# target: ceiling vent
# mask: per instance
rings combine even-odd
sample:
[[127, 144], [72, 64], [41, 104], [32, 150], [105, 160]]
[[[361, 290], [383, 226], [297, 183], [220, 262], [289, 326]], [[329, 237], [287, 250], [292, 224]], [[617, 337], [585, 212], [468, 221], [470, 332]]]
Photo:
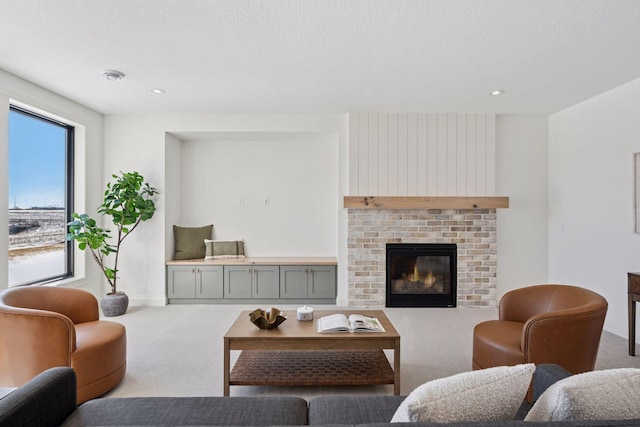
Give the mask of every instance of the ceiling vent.
[[125, 74], [119, 71], [115, 70], [106, 70], [102, 72], [102, 74], [107, 80], [112, 81], [118, 81], [124, 78]]

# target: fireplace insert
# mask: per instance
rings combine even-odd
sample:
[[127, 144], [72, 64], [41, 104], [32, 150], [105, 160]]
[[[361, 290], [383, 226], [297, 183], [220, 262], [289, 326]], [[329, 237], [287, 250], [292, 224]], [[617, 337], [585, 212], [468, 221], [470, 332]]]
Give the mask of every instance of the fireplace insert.
[[457, 285], [457, 244], [386, 244], [386, 307], [455, 307], [457, 299], [456, 289]]

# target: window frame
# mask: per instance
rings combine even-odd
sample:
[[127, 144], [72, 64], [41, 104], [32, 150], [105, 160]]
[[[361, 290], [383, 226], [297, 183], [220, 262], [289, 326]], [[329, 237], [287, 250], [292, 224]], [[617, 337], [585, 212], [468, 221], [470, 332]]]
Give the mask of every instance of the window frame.
[[[75, 277], [75, 249], [74, 242], [66, 240], [66, 224], [72, 219], [71, 215], [74, 211], [75, 193], [75, 136], [76, 126], [53, 118], [44, 114], [36, 112], [28, 108], [22, 107], [13, 103], [9, 103], [9, 112], [14, 112], [64, 128], [66, 132], [65, 149], [65, 193], [64, 197], [65, 237], [65, 271], [63, 274], [55, 275], [17, 284], [8, 284], [9, 287], [30, 286], [28, 285], [45, 284], [70, 279]], [[11, 147], [11, 141], [8, 139], [8, 146]]]

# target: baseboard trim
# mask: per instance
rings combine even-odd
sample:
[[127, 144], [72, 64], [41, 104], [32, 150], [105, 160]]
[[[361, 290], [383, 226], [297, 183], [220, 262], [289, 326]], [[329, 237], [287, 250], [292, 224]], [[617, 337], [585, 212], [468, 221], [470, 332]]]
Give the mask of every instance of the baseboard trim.
[[167, 300], [166, 296], [159, 297], [139, 296], [135, 296], [129, 295], [129, 301], [131, 306], [167, 306]]

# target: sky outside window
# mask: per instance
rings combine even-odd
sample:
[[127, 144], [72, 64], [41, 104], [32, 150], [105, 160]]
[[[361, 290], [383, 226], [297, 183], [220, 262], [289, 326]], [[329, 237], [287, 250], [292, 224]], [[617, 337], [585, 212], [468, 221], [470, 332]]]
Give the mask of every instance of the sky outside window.
[[66, 131], [64, 127], [11, 110], [9, 120], [9, 139], [10, 143], [9, 154], [9, 208], [15, 208], [28, 209], [34, 207], [64, 207], [65, 193], [65, 163]]

